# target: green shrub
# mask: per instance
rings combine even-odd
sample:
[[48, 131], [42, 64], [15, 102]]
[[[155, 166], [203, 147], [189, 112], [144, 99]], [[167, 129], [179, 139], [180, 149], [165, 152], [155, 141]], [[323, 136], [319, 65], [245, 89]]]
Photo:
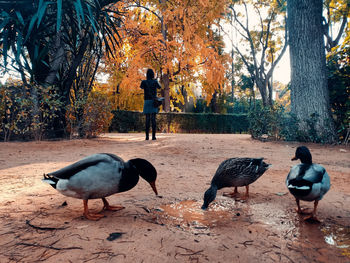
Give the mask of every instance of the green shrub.
[[113, 117], [111, 124], [109, 128], [109, 131], [115, 131], [123, 133], [135, 131], [139, 132], [144, 130], [145, 124], [145, 119], [144, 115], [140, 112], [130, 111], [119, 110], [115, 111], [112, 111]]
[[319, 116], [316, 114], [312, 114], [307, 120], [302, 130], [297, 119], [292, 113], [286, 111], [282, 106], [276, 105], [271, 109], [267, 107], [257, 107], [249, 112], [249, 131], [253, 138], [260, 139], [264, 135], [277, 140], [294, 141], [308, 142], [325, 143], [330, 135], [326, 130], [322, 135], [318, 135], [316, 126], [319, 121]]
[[[248, 122], [246, 114], [224, 114], [190, 113], [159, 113], [157, 116], [157, 131], [179, 133], [244, 133], [248, 132]], [[139, 132], [144, 131], [145, 123], [145, 118], [144, 113], [118, 110], [113, 112], [114, 116], [109, 131], [126, 132], [136, 131]]]
[[46, 129], [51, 121], [56, 115], [55, 113], [62, 104], [54, 87], [32, 86], [18, 86], [10, 85], [8, 86], [0, 86], [0, 138], [5, 141], [14, 140], [41, 140], [45, 135]]
[[350, 66], [349, 62], [350, 58], [350, 48], [348, 44], [344, 48], [340, 49], [336, 49], [327, 57], [328, 79], [328, 85], [330, 100], [330, 104], [337, 133], [340, 141], [344, 141], [346, 137], [348, 129], [350, 126], [350, 72]]
[[79, 137], [83, 137], [88, 138], [95, 137], [99, 134], [103, 132], [107, 131], [111, 123], [113, 117], [111, 104], [108, 99], [107, 95], [97, 91], [92, 90], [86, 99], [79, 98], [75, 100], [73, 104], [69, 106], [66, 116], [68, 125], [68, 130], [72, 137], [76, 135]]

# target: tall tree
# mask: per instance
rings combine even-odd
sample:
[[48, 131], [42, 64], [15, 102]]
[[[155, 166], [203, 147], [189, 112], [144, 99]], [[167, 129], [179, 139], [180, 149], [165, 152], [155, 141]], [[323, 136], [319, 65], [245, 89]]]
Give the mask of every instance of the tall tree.
[[[350, 12], [350, 4], [349, 0], [325, 0], [324, 3], [325, 16], [323, 18], [323, 22], [324, 34], [326, 38], [326, 48], [327, 52], [331, 52], [333, 48], [337, 46], [340, 42], [342, 38], [342, 35], [344, 32], [349, 30], [348, 19]], [[340, 26], [336, 28], [334, 25]]]
[[291, 105], [292, 111], [299, 120], [300, 129], [306, 132], [309, 131], [308, 122], [313, 116], [318, 118], [315, 127], [318, 137], [328, 142], [333, 142], [335, 139], [334, 125], [331, 116], [327, 83], [325, 47], [323, 33], [322, 18], [323, 4], [323, 0], [289, 0], [287, 4], [289, 37], [291, 70]]
[[[232, 29], [237, 32], [242, 42], [235, 43], [233, 40], [232, 45], [234, 50], [242, 61], [251, 78], [261, 94], [262, 100], [264, 106], [272, 106], [272, 78], [274, 70], [276, 66], [284, 54], [288, 45], [287, 29], [286, 22], [285, 1], [267, 0], [269, 1], [241, 1], [233, 0], [229, 6], [229, 18]], [[246, 42], [246, 46], [241, 44]]]
[[[71, 90], [73, 86], [85, 89], [85, 94], [90, 92], [98, 64], [103, 51], [111, 53], [118, 43], [116, 23], [122, 18], [118, 10], [110, 8], [110, 4], [120, 0], [57, 0], [53, 1], [47, 0], [24, 0], [22, 1], [2, 1], [0, 8], [1, 13], [0, 20], [0, 45], [4, 68], [1, 69], [6, 71], [8, 62], [20, 73], [24, 85], [31, 84], [33, 101], [36, 101], [38, 95], [33, 84], [38, 84], [46, 86], [54, 85], [58, 86], [64, 103], [57, 121], [65, 124], [65, 107], [72, 102]], [[59, 128], [53, 123], [54, 129], [63, 131], [64, 127]], [[86, 81], [84, 85], [79, 85], [82, 80]]]
[[[129, 10], [125, 23], [125, 33], [123, 37], [124, 51], [122, 55], [128, 57], [121, 65], [126, 72], [120, 88], [134, 89], [134, 94], [139, 87], [140, 80], [144, 77], [144, 72], [139, 70], [149, 67], [155, 68], [164, 90], [165, 103], [164, 110], [169, 111], [172, 105], [171, 99], [179, 95], [175, 87], [182, 87], [189, 88], [188, 83], [201, 83], [209, 101], [216, 87], [224, 82], [224, 65], [226, 57], [218, 51], [223, 44], [222, 40], [217, 38], [215, 34], [215, 22], [221, 15], [223, 9], [222, 0], [217, 0], [208, 2], [189, 0], [185, 1], [175, 0], [168, 1], [138, 1], [130, 5], [130, 1], [126, 1], [125, 6]], [[114, 63], [112, 58], [109, 63]]]
[[29, 82], [51, 85], [57, 80], [56, 76], [60, 75], [59, 80], [66, 81], [65, 85], [70, 86], [75, 76], [75, 72], [82, 61], [84, 53], [89, 49], [90, 54], [96, 50], [101, 51], [101, 43], [105, 43], [105, 50], [109, 53], [118, 42], [113, 33], [118, 33], [114, 22], [121, 17], [119, 12], [107, 7], [112, 2], [119, 2], [108, 0], [57, 0], [53, 1], [43, 0], [24, 0], [22, 1], [4, 1], [0, 6], [0, 37], [1, 53], [4, 66], [1, 70], [6, 70], [9, 61], [20, 74], [24, 83]]

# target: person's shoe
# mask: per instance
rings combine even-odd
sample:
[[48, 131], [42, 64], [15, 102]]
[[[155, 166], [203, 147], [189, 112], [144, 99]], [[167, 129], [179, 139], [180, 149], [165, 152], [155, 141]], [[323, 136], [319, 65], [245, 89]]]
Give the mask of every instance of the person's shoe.
[[154, 136], [153, 135], [152, 140], [156, 140], [156, 137]]

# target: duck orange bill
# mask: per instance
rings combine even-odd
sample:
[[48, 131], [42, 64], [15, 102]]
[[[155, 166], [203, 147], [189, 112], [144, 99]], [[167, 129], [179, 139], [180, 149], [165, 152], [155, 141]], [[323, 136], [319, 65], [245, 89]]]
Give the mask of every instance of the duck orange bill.
[[156, 190], [155, 180], [154, 182], [150, 182], [150, 184], [152, 188], [156, 195], [158, 195], [157, 188]]
[[294, 161], [298, 159], [295, 155], [291, 160]]

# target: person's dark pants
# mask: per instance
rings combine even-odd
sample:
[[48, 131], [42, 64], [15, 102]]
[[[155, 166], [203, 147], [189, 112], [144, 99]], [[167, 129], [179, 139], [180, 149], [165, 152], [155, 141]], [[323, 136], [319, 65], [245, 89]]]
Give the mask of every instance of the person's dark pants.
[[147, 113], [146, 116], [146, 140], [149, 140], [149, 136], [150, 122], [152, 122], [152, 140], [156, 140], [156, 113]]

